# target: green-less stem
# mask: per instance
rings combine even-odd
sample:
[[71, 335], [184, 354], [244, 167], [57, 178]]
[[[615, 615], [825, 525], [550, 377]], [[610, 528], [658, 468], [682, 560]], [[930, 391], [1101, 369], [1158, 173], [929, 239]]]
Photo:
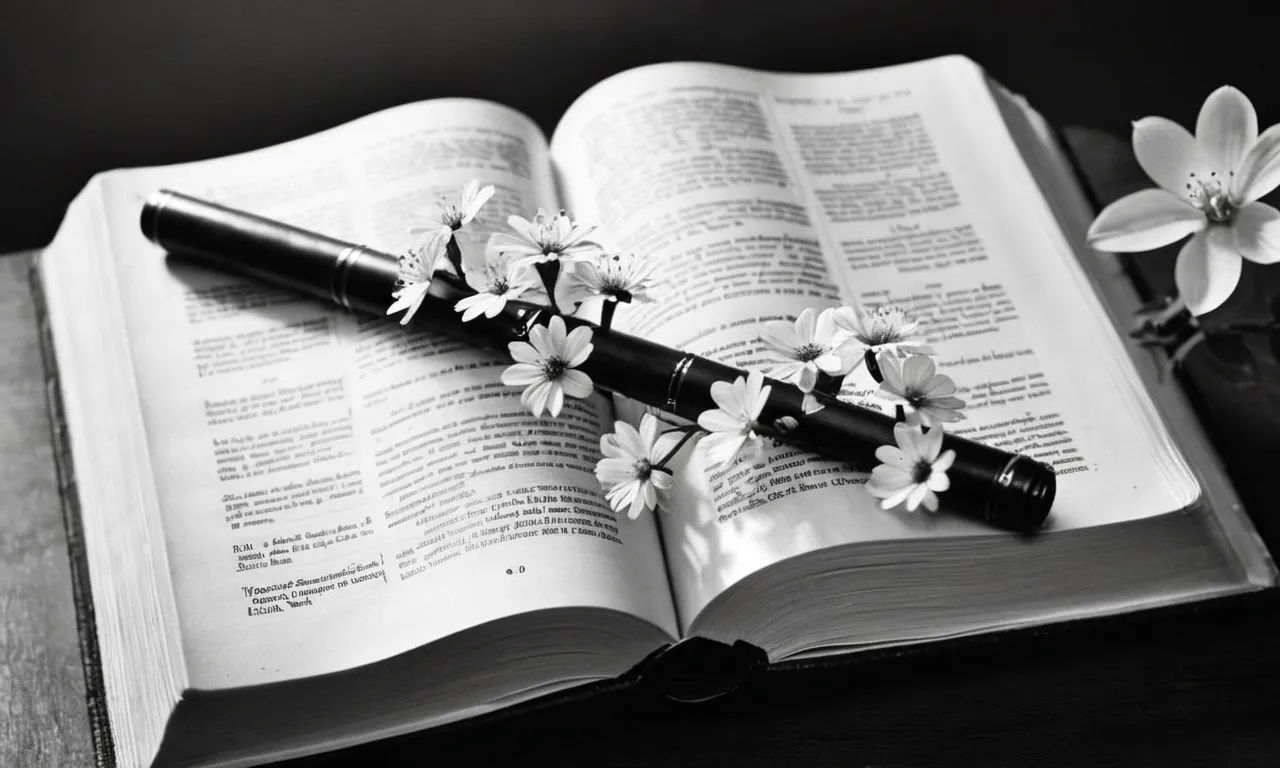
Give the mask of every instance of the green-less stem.
[[461, 250], [456, 236], [450, 238], [446, 246], [446, 256], [456, 271], [457, 275], [461, 278], [465, 278]]
[[700, 433], [707, 434], [701, 430], [696, 428], [688, 430], [677, 443], [665, 456], [652, 466], [652, 469], [670, 472], [665, 466], [667, 462], [671, 460], [688, 441], [696, 435]]
[[556, 258], [551, 260], [536, 263], [535, 267], [542, 281], [549, 300], [552, 311], [558, 313], [560, 311], [556, 303], [555, 288], [561, 269], [560, 261]]

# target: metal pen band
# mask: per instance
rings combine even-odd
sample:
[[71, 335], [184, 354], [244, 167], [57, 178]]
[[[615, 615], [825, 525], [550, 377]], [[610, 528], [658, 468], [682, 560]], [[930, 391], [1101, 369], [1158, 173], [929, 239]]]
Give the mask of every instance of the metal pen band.
[[680, 390], [691, 366], [695, 359], [693, 355], [686, 354], [674, 367], [668, 384], [666, 406], [668, 410], [674, 412], [677, 406]]
[[995, 490], [1002, 491], [1011, 489], [1016, 472], [1015, 466], [1022, 457], [1014, 454], [992, 481], [993, 492], [989, 494], [983, 516], [989, 521], [994, 519], [1002, 494]]
[[351, 268], [360, 253], [364, 250], [366, 246], [351, 246], [342, 251], [336, 258], [330, 280], [330, 291], [334, 302], [349, 310], [352, 308], [347, 295], [347, 283]]

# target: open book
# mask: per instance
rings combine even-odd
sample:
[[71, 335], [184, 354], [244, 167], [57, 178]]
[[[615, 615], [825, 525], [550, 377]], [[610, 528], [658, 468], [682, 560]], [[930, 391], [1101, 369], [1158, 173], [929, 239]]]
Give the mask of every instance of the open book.
[[[772, 663], [1113, 613], [1260, 588], [1273, 583], [1273, 566], [1175, 385], [1115, 329], [1138, 303], [1115, 260], [1082, 246], [1091, 210], [1045, 122], [965, 58], [952, 57], [857, 73], [797, 76], [686, 62], [627, 71], [593, 87], [566, 112], [550, 140], [522, 114], [490, 102], [448, 98], [402, 106], [281, 146], [212, 161], [99, 174], [75, 201], [40, 267], [79, 502], [111, 734], [119, 764], [244, 764], [318, 752], [455, 721], [627, 672], [660, 647], [690, 637], [756, 646]], [[744, 368], [764, 365], [759, 325], [812, 307], [899, 302], [915, 314], [969, 407], [955, 432], [1054, 464], [1058, 497], [1044, 532], [1020, 538], [953, 515], [884, 511], [862, 487], [866, 474], [777, 445], [753, 463], [709, 469], [697, 450], [683, 452], [669, 508], [633, 521], [610, 510], [593, 473], [601, 435], [637, 412], [600, 394], [568, 402], [559, 419], [532, 418], [498, 376], [510, 360], [165, 258], [137, 226], [143, 198], [164, 187], [396, 253], [409, 245], [408, 222], [474, 177], [498, 189], [462, 248], [477, 248], [514, 213], [561, 209], [600, 227], [602, 242], [659, 258], [669, 290], [661, 303], [622, 307], [614, 327]], [[864, 368], [850, 380], [849, 397], [886, 408]]]

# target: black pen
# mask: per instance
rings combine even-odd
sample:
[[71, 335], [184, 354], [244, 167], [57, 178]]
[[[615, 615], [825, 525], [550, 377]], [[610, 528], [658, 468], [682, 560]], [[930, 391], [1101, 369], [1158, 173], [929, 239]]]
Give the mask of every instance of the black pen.
[[[171, 254], [306, 294], [355, 312], [385, 317], [399, 274], [396, 256], [162, 189], [146, 200], [140, 216], [143, 234]], [[597, 387], [695, 422], [701, 412], [718, 407], [710, 394], [712, 383], [747, 376], [742, 370], [565, 315], [567, 328], [592, 327], [594, 351], [580, 367]], [[960, 513], [1010, 531], [1031, 532], [1041, 527], [1053, 503], [1057, 483], [1053, 470], [1039, 461], [946, 433], [942, 449], [953, 449], [957, 456], [948, 473], [952, 485], [942, 501], [943, 510]], [[878, 463], [873, 454], [879, 445], [895, 445], [893, 417], [817, 393], [822, 409], [806, 414], [801, 390], [795, 385], [768, 379], [771, 389], [757, 432], [867, 472]], [[436, 332], [505, 354], [509, 342], [527, 339], [530, 328], [552, 317], [548, 307], [512, 300], [498, 316], [462, 322], [454, 303], [474, 292], [454, 275], [437, 271], [426, 298], [406, 328], [413, 331]], [[785, 416], [796, 423], [783, 434], [772, 425]]]

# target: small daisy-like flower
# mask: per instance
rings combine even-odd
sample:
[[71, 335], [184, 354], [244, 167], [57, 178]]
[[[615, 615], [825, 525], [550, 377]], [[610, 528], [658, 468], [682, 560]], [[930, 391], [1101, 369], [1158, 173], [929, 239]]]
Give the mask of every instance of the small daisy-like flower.
[[420, 218], [409, 228], [410, 234], [421, 237], [425, 235], [428, 241], [438, 239], [447, 244], [452, 237], [453, 233], [472, 221], [482, 207], [495, 193], [494, 185], [490, 185], [480, 188], [479, 181], [473, 179], [464, 186], [460, 193], [456, 204], [444, 199], [439, 202], [437, 214]]
[[595, 473], [612, 508], [619, 512], [626, 511], [629, 518], [635, 519], [643, 512], [655, 509], [665, 493], [672, 485], [672, 475], [658, 466], [679, 439], [673, 434], [660, 435], [661, 421], [646, 413], [641, 420], [639, 430], [622, 421], [615, 422], [615, 432], [602, 436], [600, 445], [604, 457], [596, 464]]
[[526, 386], [520, 401], [537, 417], [545, 410], [553, 417], [558, 416], [566, 397], [585, 398], [594, 390], [590, 377], [575, 368], [587, 360], [593, 349], [592, 330], [588, 327], [580, 327], [568, 334], [563, 318], [553, 315], [547, 327], [535, 326], [529, 332], [529, 342], [510, 342], [508, 349], [516, 363], [504, 370], [500, 380], [507, 386]]
[[829, 308], [818, 313], [812, 308], [805, 308], [792, 324], [782, 319], [764, 323], [761, 332], [761, 338], [772, 352], [784, 358], [785, 362], [776, 365], [769, 371], [769, 375], [780, 380], [794, 383], [805, 393], [813, 392], [819, 373], [837, 376], [847, 373], [855, 363], [853, 356], [843, 357], [841, 351], [846, 347], [847, 335], [835, 324], [836, 311]]
[[698, 418], [698, 425], [711, 434], [701, 438], [700, 445], [704, 448], [709, 465], [714, 466], [729, 462], [740, 455], [749, 460], [758, 455], [762, 447], [762, 440], [756, 433], [759, 417], [771, 391], [771, 386], [763, 386], [763, 374], [752, 370], [745, 379], [740, 376], [734, 382], [718, 381], [711, 384], [710, 395], [719, 408], [702, 412]]
[[532, 222], [514, 214], [508, 218], [508, 224], [517, 234], [493, 233], [486, 246], [486, 253], [508, 253], [515, 256], [518, 264], [534, 264], [559, 260], [576, 261], [599, 249], [600, 245], [586, 239], [597, 227], [573, 223], [564, 210], [552, 216], [544, 209], [539, 209]]
[[874, 468], [865, 488], [871, 495], [881, 499], [881, 509], [891, 509], [905, 502], [908, 510], [913, 512], [919, 505], [932, 512], [938, 509], [938, 493], [945, 491], [951, 486], [946, 473], [955, 460], [955, 451], [949, 449], [940, 453], [943, 436], [942, 428], [931, 429], [926, 435], [918, 426], [899, 423], [893, 428], [896, 446], [882, 445], [875, 451], [876, 458], [883, 463]]
[[950, 377], [936, 373], [935, 363], [929, 356], [913, 355], [902, 362], [885, 355], [877, 360], [884, 378], [876, 396], [908, 406], [907, 420], [909, 424], [933, 427], [943, 422], [954, 422], [965, 418], [959, 411], [966, 403], [953, 395], [957, 387]]
[[507, 254], [494, 254], [481, 264], [469, 264], [464, 276], [467, 283], [476, 293], [462, 299], [455, 304], [455, 310], [462, 313], [462, 321], [467, 322], [483, 314], [486, 318], [493, 318], [503, 310], [508, 300], [517, 298], [535, 287], [536, 274], [531, 274], [529, 270], [513, 266], [513, 256]]
[[578, 261], [563, 283], [567, 299], [561, 303], [565, 306], [571, 306], [593, 300], [608, 302], [649, 302], [655, 299], [649, 292], [657, 286], [653, 274], [658, 264], [651, 258], [640, 257], [629, 253], [605, 253]]
[[1190, 235], [1177, 256], [1173, 278], [1191, 313], [1198, 316], [1219, 307], [1233, 293], [1242, 272], [1243, 259], [1266, 265], [1280, 261], [1280, 211], [1259, 200], [1280, 185], [1280, 123], [1259, 134], [1257, 113], [1249, 99], [1237, 89], [1225, 85], [1208, 95], [1199, 112], [1194, 135], [1178, 124], [1162, 117], [1146, 117], [1133, 123], [1133, 146], [1137, 162], [1160, 188], [1140, 190], [1119, 199], [1102, 210], [1089, 229], [1088, 240], [1093, 247], [1110, 252], [1145, 251], [1168, 245]]
[[913, 354], [933, 354], [933, 349], [918, 335], [919, 323], [910, 319], [902, 308], [891, 305], [879, 306], [869, 310], [855, 304], [851, 307], [841, 307], [835, 310], [835, 324], [853, 336], [858, 358], [851, 367], [856, 368], [864, 362], [866, 350], [872, 350], [873, 355], [885, 350], [898, 355]]
[[435, 264], [440, 255], [441, 241], [433, 241], [421, 250], [412, 251], [400, 257], [396, 285], [391, 297], [396, 300], [388, 307], [386, 314], [391, 315], [401, 311], [406, 311], [400, 321], [400, 325], [407, 325], [418, 310], [425, 299], [430, 287]]

